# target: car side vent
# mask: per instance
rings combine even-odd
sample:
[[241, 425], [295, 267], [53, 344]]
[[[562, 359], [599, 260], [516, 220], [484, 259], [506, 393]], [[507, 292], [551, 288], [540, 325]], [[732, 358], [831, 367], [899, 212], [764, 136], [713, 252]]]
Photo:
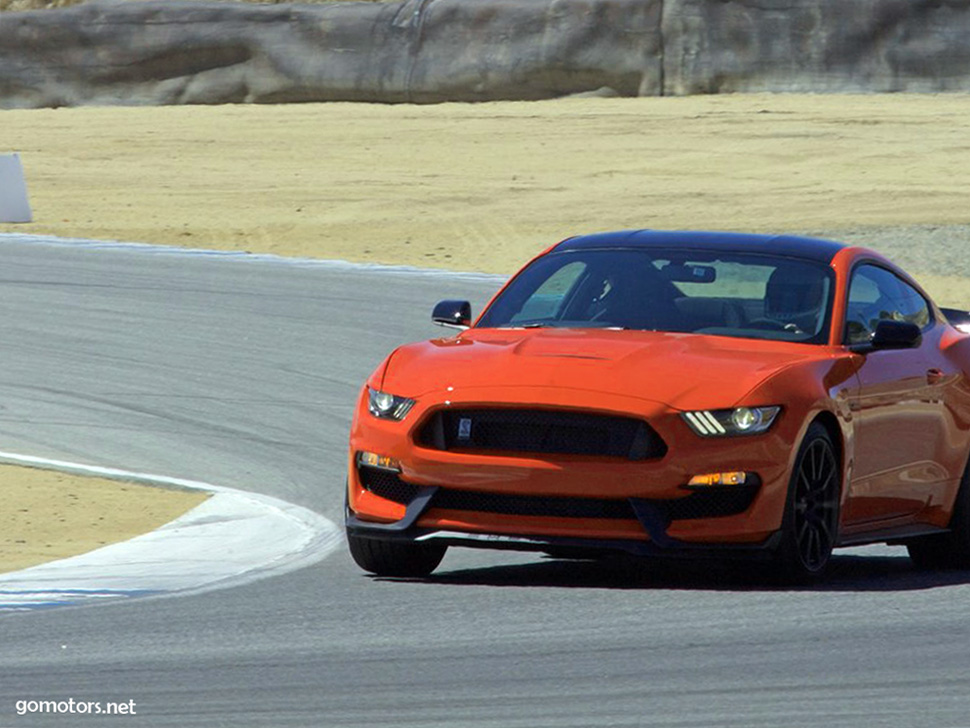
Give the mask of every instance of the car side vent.
[[418, 434], [418, 442], [425, 447], [442, 450], [495, 451], [603, 456], [639, 460], [662, 457], [667, 449], [662, 439], [646, 422], [634, 418], [554, 410], [514, 409], [450, 409], [436, 411], [422, 427]]

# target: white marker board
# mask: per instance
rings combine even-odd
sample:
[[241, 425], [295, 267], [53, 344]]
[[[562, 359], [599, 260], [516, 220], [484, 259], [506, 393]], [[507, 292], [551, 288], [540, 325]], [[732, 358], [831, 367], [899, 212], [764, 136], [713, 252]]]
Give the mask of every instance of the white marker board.
[[0, 223], [23, 223], [32, 221], [32, 215], [27, 194], [26, 184], [20, 159], [18, 154], [0, 154]]

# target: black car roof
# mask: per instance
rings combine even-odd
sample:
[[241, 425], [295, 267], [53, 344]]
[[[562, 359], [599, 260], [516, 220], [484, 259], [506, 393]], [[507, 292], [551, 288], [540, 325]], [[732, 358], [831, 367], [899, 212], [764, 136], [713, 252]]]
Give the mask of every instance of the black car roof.
[[738, 252], [760, 252], [807, 259], [829, 263], [838, 251], [847, 246], [835, 241], [787, 235], [763, 235], [742, 233], [636, 230], [622, 231], [592, 234], [575, 237], [565, 240], [555, 247], [553, 252], [603, 248], [675, 248]]

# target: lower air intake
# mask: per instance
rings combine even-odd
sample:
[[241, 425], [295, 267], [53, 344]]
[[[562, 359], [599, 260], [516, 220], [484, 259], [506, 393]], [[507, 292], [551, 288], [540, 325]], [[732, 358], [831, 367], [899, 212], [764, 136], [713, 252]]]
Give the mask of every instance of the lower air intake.
[[[507, 494], [454, 489], [440, 487], [430, 502], [430, 508], [508, 515], [571, 518], [636, 520], [636, 515], [629, 500]], [[728, 516], [740, 514], [750, 507], [758, 490], [758, 485], [745, 485], [697, 491], [679, 499], [642, 499], [659, 509], [667, 522]], [[401, 480], [396, 473], [363, 466], [358, 469], [362, 486], [378, 496], [407, 506], [418, 493], [419, 487]]]

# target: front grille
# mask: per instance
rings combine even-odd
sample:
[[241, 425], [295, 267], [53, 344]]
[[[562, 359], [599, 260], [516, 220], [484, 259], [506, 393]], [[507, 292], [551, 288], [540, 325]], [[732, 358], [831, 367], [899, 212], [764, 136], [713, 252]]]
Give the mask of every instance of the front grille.
[[638, 460], [662, 457], [666, 452], [666, 444], [647, 423], [635, 418], [551, 410], [511, 409], [451, 409], [434, 412], [418, 433], [418, 442], [425, 447], [441, 450], [492, 450], [497, 451], [605, 456]]
[[[510, 515], [573, 518], [637, 520], [629, 499], [606, 499], [548, 496], [534, 496], [439, 488], [431, 500], [430, 508]], [[640, 499], [659, 509], [667, 522], [737, 515], [748, 509], [753, 501], [758, 489], [757, 485], [699, 490], [679, 499]], [[407, 506], [418, 493], [419, 487], [401, 480], [396, 473], [365, 466], [357, 468], [363, 487], [381, 497]]]

